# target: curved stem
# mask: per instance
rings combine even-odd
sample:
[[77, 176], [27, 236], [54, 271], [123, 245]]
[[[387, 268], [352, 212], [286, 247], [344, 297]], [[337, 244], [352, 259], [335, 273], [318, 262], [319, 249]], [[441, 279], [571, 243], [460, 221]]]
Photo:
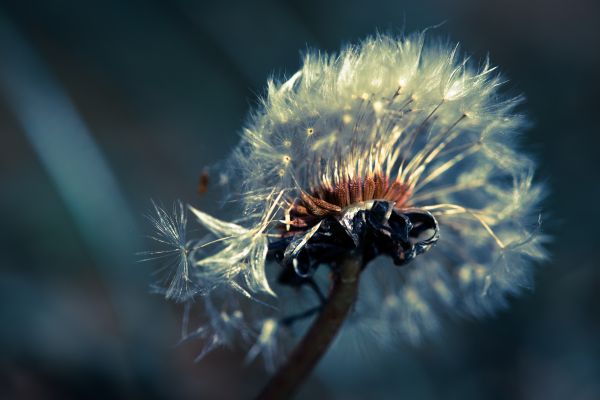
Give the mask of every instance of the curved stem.
[[328, 349], [354, 304], [358, 290], [359, 276], [363, 266], [362, 254], [353, 251], [339, 263], [339, 269], [335, 275], [334, 282], [326, 303], [321, 312], [303, 338], [291, 354], [286, 362], [272, 377], [256, 399], [261, 400], [289, 399], [308, 376]]

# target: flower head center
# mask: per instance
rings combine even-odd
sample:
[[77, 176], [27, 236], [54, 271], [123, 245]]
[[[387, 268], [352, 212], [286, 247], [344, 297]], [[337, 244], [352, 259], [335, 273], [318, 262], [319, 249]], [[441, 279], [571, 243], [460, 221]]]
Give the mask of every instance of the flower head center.
[[394, 208], [401, 210], [407, 207], [411, 193], [411, 189], [409, 185], [393, 180], [382, 174], [374, 174], [363, 177], [349, 177], [341, 179], [334, 184], [325, 184], [313, 189], [309, 193], [302, 191], [299, 198], [294, 201], [289, 211], [289, 221], [287, 225], [294, 229], [305, 229], [315, 224], [322, 219], [331, 216], [337, 216], [349, 207], [361, 204], [367, 204], [375, 200], [379, 200], [394, 203]]

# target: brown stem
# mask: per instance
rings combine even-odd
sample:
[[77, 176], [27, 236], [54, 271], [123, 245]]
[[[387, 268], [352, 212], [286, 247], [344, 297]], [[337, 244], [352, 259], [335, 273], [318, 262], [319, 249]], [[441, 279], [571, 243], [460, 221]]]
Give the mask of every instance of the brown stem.
[[363, 264], [362, 255], [357, 252], [352, 252], [339, 263], [339, 270], [335, 275], [332, 288], [326, 304], [304, 337], [291, 354], [286, 362], [272, 377], [256, 399], [261, 400], [270, 400], [289, 399], [308, 376], [329, 347], [350, 311], [357, 296], [359, 277]]

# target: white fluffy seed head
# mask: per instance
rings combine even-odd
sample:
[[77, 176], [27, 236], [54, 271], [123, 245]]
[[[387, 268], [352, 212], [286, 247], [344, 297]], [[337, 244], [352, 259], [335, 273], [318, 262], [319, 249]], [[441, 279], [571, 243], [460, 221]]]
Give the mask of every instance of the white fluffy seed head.
[[[506, 298], [531, 284], [532, 263], [545, 257], [539, 228], [538, 207], [545, 190], [533, 181], [533, 161], [518, 150], [516, 140], [526, 121], [514, 111], [521, 98], [503, 98], [498, 91], [503, 81], [487, 61], [478, 66], [461, 56], [457, 47], [425, 39], [423, 33], [402, 38], [378, 35], [333, 55], [313, 52], [306, 55], [301, 69], [285, 82], [268, 81], [266, 95], [244, 129], [241, 141], [229, 160], [226, 179], [244, 206], [238, 223], [223, 222], [192, 208], [198, 222], [209, 230], [213, 240], [190, 252], [188, 277], [197, 287], [210, 288], [228, 285], [249, 298], [263, 292], [275, 294], [281, 290], [271, 287], [266, 270], [268, 238], [282, 233], [277, 221], [290, 221], [286, 211], [299, 193], [331, 188], [341, 181], [380, 174], [406, 184], [410, 189], [409, 206], [429, 210], [439, 222], [440, 236], [437, 246], [405, 267], [393, 267], [391, 260], [380, 258], [364, 274], [356, 312], [379, 324], [378, 332], [396, 333], [417, 342], [424, 333], [435, 329], [445, 314], [482, 315], [506, 304]], [[264, 335], [259, 332], [255, 349], [264, 348]], [[270, 337], [280, 330], [270, 329]]]

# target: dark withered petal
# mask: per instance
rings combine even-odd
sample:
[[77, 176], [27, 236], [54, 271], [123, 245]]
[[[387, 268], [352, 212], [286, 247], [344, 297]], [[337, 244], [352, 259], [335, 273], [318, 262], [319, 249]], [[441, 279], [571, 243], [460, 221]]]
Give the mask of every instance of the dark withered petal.
[[301, 278], [309, 278], [320, 264], [334, 263], [341, 254], [361, 247], [365, 261], [369, 261], [380, 255], [390, 256], [396, 265], [404, 265], [431, 247], [438, 239], [438, 223], [429, 212], [417, 209], [399, 210], [394, 208], [394, 202], [376, 201], [369, 208], [359, 205], [346, 209], [339, 216], [324, 219], [307, 231], [286, 239], [285, 248], [279, 240], [271, 246], [272, 253], [280, 253], [274, 257], [285, 268], [280, 278], [280, 282], [295, 285], [302, 284], [303, 280], [294, 279], [290, 275], [293, 271], [295, 275]]

